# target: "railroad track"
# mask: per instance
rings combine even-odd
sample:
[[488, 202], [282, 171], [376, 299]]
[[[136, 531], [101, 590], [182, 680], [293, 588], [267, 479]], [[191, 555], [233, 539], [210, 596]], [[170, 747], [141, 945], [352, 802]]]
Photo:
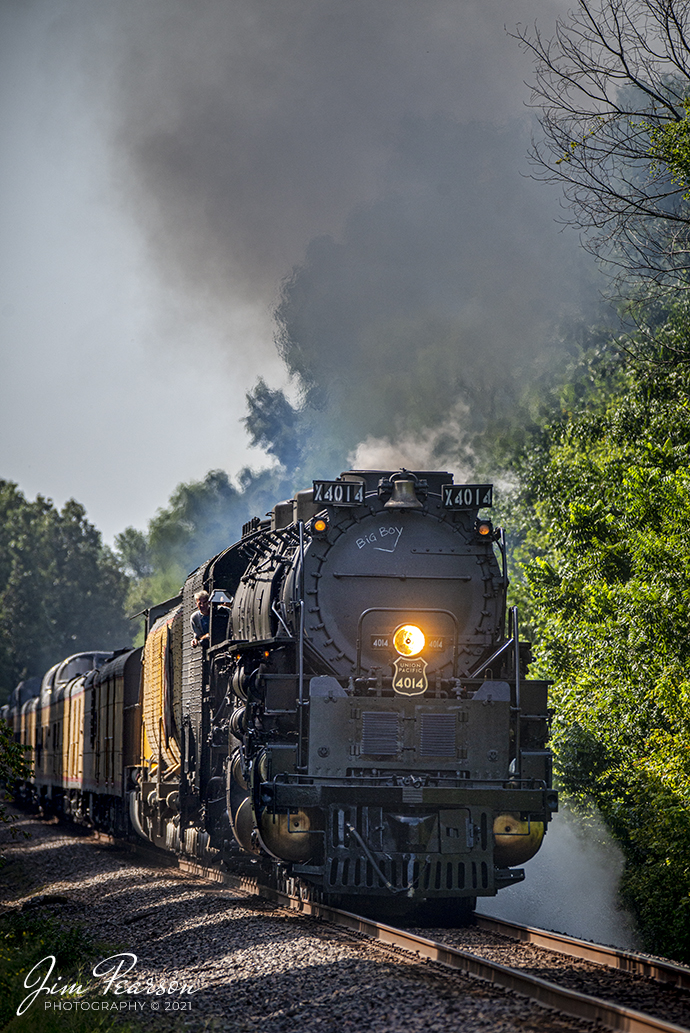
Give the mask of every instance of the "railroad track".
[[[590, 943], [551, 932], [477, 915], [476, 928], [495, 937], [484, 944], [473, 942], [471, 951], [450, 941], [466, 942], [467, 934], [462, 930], [441, 930], [443, 940], [433, 939], [412, 930], [397, 928], [302, 897], [298, 892], [286, 892], [260, 885], [256, 880], [225, 874], [180, 858], [179, 865], [182, 870], [270, 900], [284, 907], [373, 939], [394, 949], [402, 950], [523, 995], [531, 1000], [571, 1017], [601, 1024], [609, 1029], [626, 1033], [687, 1033], [690, 1029], [690, 969], [667, 961]], [[533, 955], [517, 964], [506, 965], [487, 955], [506, 952], [505, 946], [496, 946], [495, 936], [505, 940], [529, 945]], [[626, 1003], [640, 998], [645, 1001], [645, 1012]], [[578, 964], [554, 964], [549, 956], [570, 959]], [[545, 969], [553, 976], [548, 979], [541, 974]]]
[[477, 913], [476, 920], [479, 928], [554, 951], [577, 959], [589, 961], [619, 971], [652, 979], [690, 992], [690, 969], [662, 959], [600, 945], [559, 934], [506, 921], [483, 915]]
[[286, 910], [348, 931], [352, 935], [373, 942], [386, 952], [400, 952], [401, 958], [420, 958], [428, 961], [430, 977], [437, 966], [440, 973], [450, 968], [456, 972], [514, 992], [566, 1016], [628, 1033], [688, 1033], [690, 1029], [690, 970], [659, 959], [650, 958], [479, 915], [475, 925], [466, 929], [420, 930], [399, 929], [304, 898], [297, 887], [287, 887], [285, 892], [263, 885], [252, 876], [227, 874], [183, 858], [178, 858], [100, 835], [99, 839], [139, 855], [143, 859], [217, 884], [220, 894], [225, 889], [263, 899]]

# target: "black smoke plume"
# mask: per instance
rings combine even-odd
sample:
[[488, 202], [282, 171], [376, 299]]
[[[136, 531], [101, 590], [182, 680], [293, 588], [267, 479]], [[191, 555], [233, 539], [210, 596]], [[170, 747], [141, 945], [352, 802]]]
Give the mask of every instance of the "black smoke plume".
[[273, 353], [272, 329], [292, 383], [282, 404], [285, 384], [257, 384], [245, 422], [251, 437], [285, 468], [341, 465], [366, 442], [457, 456], [486, 423], [506, 415], [518, 386], [551, 361], [557, 326], [582, 304], [585, 283], [575, 238], [557, 234], [555, 197], [526, 178], [529, 126], [524, 107], [531, 67], [504, 28], [539, 17], [545, 32], [564, 4], [539, 0], [420, 0], [324, 2], [320, 0], [156, 0], [95, 4], [90, 0], [40, 0], [24, 17], [41, 19], [55, 76], [79, 76], [111, 144], [112, 186], [148, 245], [151, 264], [170, 291], [171, 326], [187, 328], [190, 356], [237, 392], [237, 370], [262, 376]]

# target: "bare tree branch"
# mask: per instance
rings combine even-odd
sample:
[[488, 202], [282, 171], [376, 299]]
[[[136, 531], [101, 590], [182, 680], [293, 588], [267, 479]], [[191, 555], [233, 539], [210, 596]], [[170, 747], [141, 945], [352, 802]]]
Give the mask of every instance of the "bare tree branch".
[[690, 92], [690, 6], [686, 0], [579, 0], [568, 20], [558, 21], [553, 38], [544, 38], [535, 24], [533, 31], [518, 28], [515, 37], [536, 62], [531, 105], [537, 109], [544, 137], [534, 141], [530, 154], [536, 177], [562, 185], [566, 201], [564, 222], [582, 229], [584, 247], [611, 265], [621, 283], [641, 280], [690, 289], [690, 206], [687, 181], [665, 162], [659, 144], [665, 127], [688, 120]]

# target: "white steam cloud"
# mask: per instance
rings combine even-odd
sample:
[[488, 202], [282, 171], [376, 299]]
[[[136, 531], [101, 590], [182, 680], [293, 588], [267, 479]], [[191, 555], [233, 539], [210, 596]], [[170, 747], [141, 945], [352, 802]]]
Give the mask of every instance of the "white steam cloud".
[[458, 481], [471, 476], [471, 461], [461, 465], [458, 458], [463, 453], [470, 459], [471, 451], [467, 438], [467, 418], [469, 410], [467, 406], [459, 404], [442, 427], [426, 428], [415, 434], [406, 432], [401, 429], [400, 433], [380, 438], [369, 435], [348, 455], [348, 463], [352, 469], [373, 469], [390, 470], [403, 468], [414, 470], [434, 470], [450, 468], [456, 473]]
[[551, 823], [539, 854], [525, 865], [525, 881], [498, 894], [497, 898], [479, 898], [477, 912], [624, 949], [641, 949], [631, 916], [621, 906], [618, 896], [618, 888], [624, 863], [620, 849], [613, 841], [601, 820], [588, 820], [586, 824], [566, 809], [562, 809]]

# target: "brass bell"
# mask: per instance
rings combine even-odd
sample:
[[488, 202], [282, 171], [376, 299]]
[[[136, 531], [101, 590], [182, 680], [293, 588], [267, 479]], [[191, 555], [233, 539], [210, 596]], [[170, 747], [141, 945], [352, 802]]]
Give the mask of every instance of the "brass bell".
[[399, 478], [392, 482], [393, 489], [390, 499], [384, 504], [384, 508], [389, 509], [414, 509], [418, 510], [423, 508], [422, 504], [417, 497], [415, 489], [416, 483], [413, 479]]

